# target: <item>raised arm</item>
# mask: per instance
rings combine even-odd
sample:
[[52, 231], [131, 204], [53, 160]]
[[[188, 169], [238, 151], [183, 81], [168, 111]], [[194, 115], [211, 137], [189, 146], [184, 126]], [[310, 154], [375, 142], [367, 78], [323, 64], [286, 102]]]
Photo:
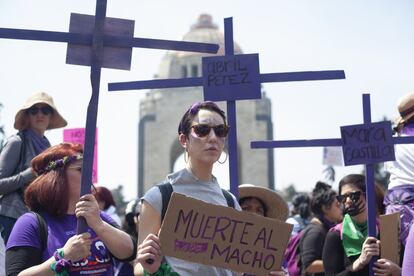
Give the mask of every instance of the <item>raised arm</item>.
[[88, 226], [94, 230], [99, 238], [100, 238], [111, 253], [117, 258], [121, 260], [131, 260], [134, 256], [134, 250], [135, 246], [131, 236], [119, 229], [102, 220], [100, 216], [100, 210], [97, 202], [95, 197], [91, 194], [86, 194], [80, 198], [80, 201], [76, 205], [76, 213], [77, 217], [83, 216], [86, 220], [88, 224]]
[[159, 213], [149, 204], [145, 201], [143, 201], [141, 208], [139, 228], [138, 247], [136, 263], [134, 267], [134, 271], [135, 275], [139, 275], [144, 269], [152, 274], [158, 270], [162, 260], [161, 249], [158, 237], [158, 233], [160, 229], [161, 225], [161, 218]]

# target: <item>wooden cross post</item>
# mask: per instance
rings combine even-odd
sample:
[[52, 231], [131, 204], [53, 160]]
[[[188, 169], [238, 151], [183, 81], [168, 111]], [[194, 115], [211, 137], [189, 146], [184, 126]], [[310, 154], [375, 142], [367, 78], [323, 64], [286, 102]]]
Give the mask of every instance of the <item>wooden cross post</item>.
[[[392, 137], [391, 121], [372, 123], [371, 119], [370, 94], [363, 94], [363, 119], [364, 123], [359, 125], [341, 126], [341, 138], [335, 139], [290, 140], [268, 141], [255, 141], [251, 142], [251, 148], [275, 148], [308, 147], [342, 146], [343, 155], [345, 166], [364, 164], [366, 177], [365, 180], [368, 215], [368, 236], [377, 237], [376, 228], [376, 211], [375, 188], [374, 165], [376, 163], [395, 160], [394, 144], [405, 144], [414, 143], [414, 137]], [[377, 258], [373, 258], [370, 263], [370, 275], [374, 275], [371, 267]]]
[[224, 18], [225, 32], [225, 56], [202, 57], [203, 77], [199, 77], [176, 79], [163, 79], [114, 83], [108, 84], [108, 90], [113, 91], [139, 89], [155, 89], [185, 87], [203, 86], [204, 92], [204, 100], [209, 101], [227, 101], [227, 107], [228, 123], [230, 127], [228, 144], [229, 150], [229, 160], [230, 190], [238, 199], [238, 166], [236, 116], [236, 100], [261, 99], [261, 83], [270, 82], [277, 82], [300, 81], [322, 80], [345, 79], [345, 72], [341, 70], [329, 71], [318, 71], [296, 72], [280, 73], [260, 74], [258, 54], [254, 54], [234, 55], [233, 34], [233, 29], [232, 18]]
[[[111, 18], [106, 18], [106, 14], [107, 0], [97, 0], [96, 5], [95, 17], [87, 15], [73, 14], [71, 16], [70, 33], [60, 32], [0, 28], [0, 38], [62, 42], [68, 42], [67, 63], [91, 66], [91, 72], [90, 76], [91, 80], [92, 93], [88, 107], [86, 122], [84, 154], [82, 169], [81, 188], [80, 196], [90, 193], [90, 186], [92, 182], [92, 173], [94, 150], [94, 144], [96, 133], [96, 127], [101, 71], [101, 67], [119, 69], [130, 69], [132, 51], [132, 47], [175, 50], [197, 52], [216, 53], [219, 45], [213, 44], [187, 42], [153, 39], [133, 38], [134, 21]], [[78, 221], [78, 234], [87, 231], [86, 222], [83, 218]]]

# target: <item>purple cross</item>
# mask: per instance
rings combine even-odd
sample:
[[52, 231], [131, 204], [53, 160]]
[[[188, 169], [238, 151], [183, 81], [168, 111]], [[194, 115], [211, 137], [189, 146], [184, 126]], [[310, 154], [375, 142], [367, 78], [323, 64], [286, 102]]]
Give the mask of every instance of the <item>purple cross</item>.
[[225, 56], [203, 57], [203, 77], [199, 77], [176, 79], [163, 79], [114, 83], [109, 83], [108, 88], [109, 91], [129, 90], [138, 89], [155, 89], [185, 87], [203, 86], [204, 90], [204, 99], [215, 101], [227, 101], [227, 106], [228, 124], [231, 126], [228, 140], [229, 152], [230, 190], [238, 198], [238, 165], [236, 117], [236, 100], [260, 99], [261, 95], [260, 84], [267, 82], [278, 82], [301, 81], [322, 80], [345, 79], [345, 72], [341, 70], [329, 71], [313, 71], [260, 74], [259, 69], [259, 61], [258, 54], [238, 55], [234, 55], [233, 34], [232, 18], [224, 18], [225, 32]]

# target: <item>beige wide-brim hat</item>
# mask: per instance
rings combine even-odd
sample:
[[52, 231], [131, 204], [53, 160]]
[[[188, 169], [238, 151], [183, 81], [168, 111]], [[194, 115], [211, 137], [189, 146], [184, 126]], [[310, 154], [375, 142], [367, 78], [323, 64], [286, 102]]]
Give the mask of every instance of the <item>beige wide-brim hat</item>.
[[267, 211], [266, 215], [267, 217], [277, 219], [281, 221], [285, 221], [287, 219], [289, 212], [288, 204], [287, 203], [280, 194], [275, 191], [262, 187], [249, 184], [240, 184], [239, 187], [239, 200], [243, 198], [250, 197], [255, 197], [261, 200], [266, 206]]
[[399, 111], [400, 116], [397, 117], [394, 122], [397, 125], [406, 121], [414, 116], [414, 92], [407, 94], [400, 98], [397, 103], [398, 113]]
[[61, 116], [56, 107], [51, 96], [44, 92], [39, 92], [29, 97], [23, 106], [20, 108], [15, 117], [14, 128], [18, 130], [23, 130], [27, 128], [27, 120], [25, 120], [26, 110], [33, 106], [33, 105], [41, 103], [49, 105], [54, 111], [50, 119], [49, 125], [47, 129], [52, 129], [64, 127], [67, 125], [67, 121]]

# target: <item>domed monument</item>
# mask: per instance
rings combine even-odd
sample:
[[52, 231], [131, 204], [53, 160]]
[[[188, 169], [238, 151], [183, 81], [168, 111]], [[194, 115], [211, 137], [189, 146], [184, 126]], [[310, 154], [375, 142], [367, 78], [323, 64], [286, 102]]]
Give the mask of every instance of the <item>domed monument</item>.
[[[177, 138], [177, 128], [182, 115], [194, 102], [203, 100], [203, 87], [184, 87], [186, 88], [154, 89], [148, 92], [140, 103], [139, 113], [138, 178], [138, 196], [140, 197], [152, 186], [164, 180], [166, 175], [174, 170], [174, 165], [184, 151]], [[271, 117], [271, 103], [262, 90], [262, 99], [256, 100], [237, 101], [236, 106], [237, 118], [239, 183], [250, 183], [274, 189], [274, 162], [272, 149], [250, 149], [250, 140], [273, 140], [273, 131]], [[157, 78], [162, 79], [197, 77], [202, 77], [201, 57], [211, 55], [191, 52], [168, 51], [161, 61]], [[224, 55], [224, 35], [213, 22], [210, 15], [202, 14], [182, 40], [196, 42], [213, 43], [221, 45], [217, 55]], [[234, 54], [242, 54], [241, 48], [234, 42]], [[218, 180], [220, 184], [229, 186], [218, 175]], [[226, 110], [226, 102], [219, 102], [220, 107]], [[228, 170], [228, 159], [226, 165]]]

